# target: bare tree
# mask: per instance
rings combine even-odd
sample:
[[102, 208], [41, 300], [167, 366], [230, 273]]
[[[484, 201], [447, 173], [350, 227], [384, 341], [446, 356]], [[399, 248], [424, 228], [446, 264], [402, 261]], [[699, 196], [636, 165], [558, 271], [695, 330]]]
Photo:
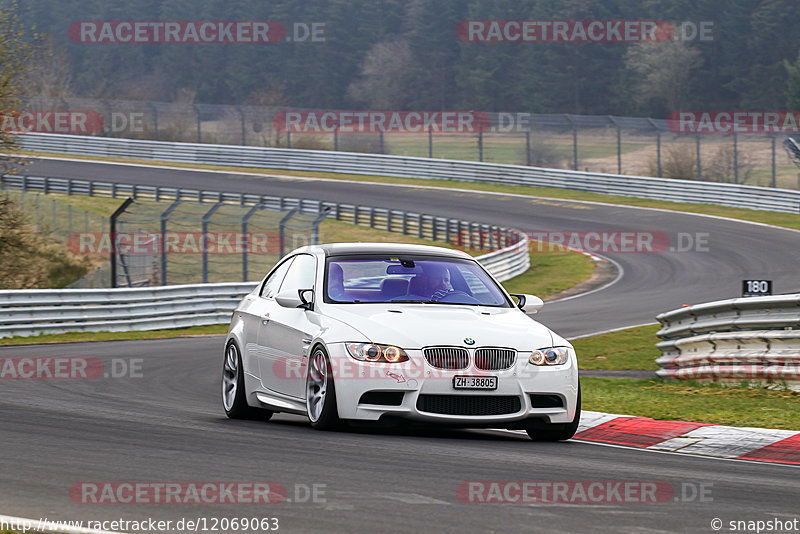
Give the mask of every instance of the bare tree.
[[653, 100], [658, 101], [672, 111], [679, 110], [686, 102], [691, 84], [691, 72], [701, 64], [700, 52], [679, 40], [671, 40], [666, 42], [648, 43], [639, 43], [632, 46], [625, 55], [625, 65], [640, 77], [634, 92], [637, 102], [643, 104]]
[[350, 85], [347, 92], [348, 96], [372, 109], [402, 109], [409, 100], [407, 88], [408, 74], [412, 65], [411, 52], [407, 41], [400, 39], [378, 43], [369, 51], [364, 61], [361, 72], [361, 78]]
[[[23, 77], [31, 52], [31, 46], [24, 40], [25, 30], [17, 14], [19, 9], [15, 2], [10, 6], [0, 8], [0, 113], [10, 113], [19, 109], [23, 82]], [[0, 151], [4, 153], [18, 149], [17, 141], [6, 128], [0, 128]], [[0, 159], [0, 171], [8, 172], [13, 170], [12, 162], [6, 155]]]
[[23, 78], [24, 82], [22, 89], [26, 97], [33, 98], [40, 97], [44, 98], [63, 97], [71, 96], [71, 71], [70, 58], [63, 47], [58, 47], [50, 35], [41, 41], [32, 52], [28, 66]]

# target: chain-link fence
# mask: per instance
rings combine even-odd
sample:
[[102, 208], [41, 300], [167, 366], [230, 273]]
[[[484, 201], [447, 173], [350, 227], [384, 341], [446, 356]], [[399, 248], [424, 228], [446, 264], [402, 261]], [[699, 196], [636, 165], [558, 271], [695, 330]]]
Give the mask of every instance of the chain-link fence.
[[[111, 271], [115, 287], [155, 286], [172, 284], [252, 281], [260, 279], [281, 257], [294, 248], [316, 242], [319, 224], [325, 216], [302, 213], [297, 210], [282, 211], [265, 209], [264, 205], [244, 206], [222, 203], [199, 203], [180, 200], [172, 202], [140, 202], [131, 200], [124, 205], [124, 210], [112, 218], [111, 233], [108, 240], [114, 260]], [[89, 247], [103, 247], [104, 236], [89, 235], [84, 241]]]
[[[286, 127], [286, 112], [313, 113], [321, 122], [328, 111], [290, 110], [285, 108], [63, 98], [26, 100], [24, 107], [32, 112], [63, 111], [62, 130], [55, 132], [173, 141], [348, 151], [527, 165], [585, 171], [701, 180], [799, 189], [800, 177], [782, 145], [787, 136], [775, 134], [680, 134], [664, 119], [557, 114], [499, 113], [473, 112], [486, 121], [480, 128], [468, 128], [458, 134], [434, 130], [387, 132], [348, 129], [348, 134], [321, 124], [294, 133]], [[48, 120], [41, 131], [55, 131], [55, 123]]]

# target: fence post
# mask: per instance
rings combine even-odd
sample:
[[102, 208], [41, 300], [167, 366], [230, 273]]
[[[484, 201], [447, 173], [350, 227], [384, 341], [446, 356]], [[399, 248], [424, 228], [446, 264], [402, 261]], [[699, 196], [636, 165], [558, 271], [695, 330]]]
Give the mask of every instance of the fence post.
[[479, 162], [483, 162], [483, 132], [481, 129], [478, 134], [478, 148]]
[[312, 224], [312, 239], [311, 244], [314, 245], [319, 244], [319, 225], [324, 219], [328, 217], [330, 211], [330, 207], [321, 205], [320, 208], [319, 215], [315, 219]]
[[428, 128], [428, 157], [431, 158], [433, 157], [432, 135], [432, 128], [430, 125]]
[[618, 170], [618, 174], [622, 174], [622, 170], [621, 149], [621, 129], [619, 125], [617, 125], [617, 156]]
[[334, 131], [334, 151], [338, 151], [339, 150], [338, 145], [339, 147], [338, 137], [338, 133], [339, 129], [338, 126], [337, 126]]
[[295, 208], [290, 211], [283, 217], [279, 223], [279, 239], [280, 247], [279, 258], [283, 258], [285, 251], [284, 252], [285, 244], [285, 227], [287, 222], [293, 215], [299, 211], [299, 208]]
[[201, 236], [202, 242], [202, 257], [203, 279], [203, 283], [208, 283], [208, 222], [210, 218], [218, 209], [224, 205], [222, 202], [218, 202], [207, 212], [202, 216], [202, 232]]
[[702, 178], [701, 161], [701, 154], [700, 152], [701, 148], [701, 144], [700, 135], [696, 133], [696, 179], [700, 182]]
[[110, 265], [111, 269], [111, 288], [117, 288], [117, 271], [116, 258], [117, 254], [116, 239], [116, 226], [118, 217], [124, 212], [133, 201], [133, 198], [127, 198], [110, 217], [110, 226], [109, 230], [111, 239]]
[[201, 122], [200, 113], [199, 109], [196, 104], [193, 104], [192, 107], [194, 110], [196, 114], [197, 126], [196, 124], [197, 136], [197, 143], [201, 143], [202, 142], [201, 137], [202, 137], [201, 126]]
[[776, 148], [775, 137], [773, 134], [771, 137], [771, 158], [772, 166], [771, 183], [771, 187], [776, 188]]
[[656, 134], [657, 138], [657, 173], [658, 177], [662, 177], [662, 171], [661, 148], [661, 133], [657, 130]]
[[240, 115], [241, 129], [241, 142], [242, 146], [246, 146], [246, 128], [245, 115], [243, 110], [241, 106], [237, 106], [237, 109]]
[[157, 142], [159, 139], [159, 134], [158, 115], [158, 111], [155, 105], [152, 102], [149, 104], [152, 111], [153, 116], [154, 128], [154, 137]]
[[245, 215], [242, 220], [241, 226], [242, 230], [242, 243], [243, 247], [242, 254], [242, 271], [243, 275], [242, 282], [248, 282], [248, 263], [249, 243], [248, 226], [249, 220], [255, 213], [263, 208], [263, 204], [255, 204]]
[[379, 151], [382, 155], [383, 154], [385, 153], [384, 146], [384, 134], [382, 129], [379, 133]]
[[577, 126], [576, 124], [569, 115], [564, 115], [572, 127], [573, 143], [573, 170], [578, 171], [578, 147]]
[[734, 183], [737, 184], [739, 183], [738, 162], [738, 135], [735, 133], [733, 133], [733, 137], [734, 159]]
[[526, 130], [525, 134], [526, 144], [526, 164], [527, 166], [531, 166], [531, 148], [530, 141], [531, 143], [530, 134], [530, 130]]
[[161, 285], [167, 285], [167, 279], [168, 275], [167, 266], [167, 255], [168, 253], [166, 243], [166, 228], [168, 217], [178, 206], [183, 201], [179, 200], [175, 200], [161, 215], [160, 220], [160, 237], [161, 259]]

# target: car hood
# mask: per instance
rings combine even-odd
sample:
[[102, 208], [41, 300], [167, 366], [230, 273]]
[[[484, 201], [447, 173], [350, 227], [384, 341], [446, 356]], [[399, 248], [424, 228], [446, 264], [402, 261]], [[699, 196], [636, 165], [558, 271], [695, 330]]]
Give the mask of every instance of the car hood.
[[475, 347], [494, 346], [514, 348], [522, 352], [553, 345], [553, 333], [548, 328], [533, 320], [515, 308], [496, 308], [469, 306], [426, 304], [340, 304], [331, 306], [327, 311], [328, 315], [345, 323], [359, 331], [371, 342], [396, 345], [406, 349], [417, 349], [428, 346], [438, 345], [465, 346], [465, 339], [473, 339]]

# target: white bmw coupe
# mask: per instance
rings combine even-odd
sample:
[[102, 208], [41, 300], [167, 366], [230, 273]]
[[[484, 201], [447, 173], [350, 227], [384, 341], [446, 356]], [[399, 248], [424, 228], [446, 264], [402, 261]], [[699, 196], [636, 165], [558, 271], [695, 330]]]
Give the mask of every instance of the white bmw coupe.
[[373, 243], [344, 243], [300, 247], [279, 262], [256, 288], [241, 301], [233, 313], [226, 340], [221, 388], [224, 409], [229, 417], [269, 419], [276, 411], [307, 416], [315, 429], [332, 429], [349, 420], [373, 421], [396, 419], [457, 426], [523, 429], [536, 441], [569, 440], [575, 433], [580, 419], [581, 401], [577, 360], [572, 344], [526, 315], [541, 310], [543, 301], [531, 295], [510, 295], [481, 265], [466, 253], [433, 246]]

